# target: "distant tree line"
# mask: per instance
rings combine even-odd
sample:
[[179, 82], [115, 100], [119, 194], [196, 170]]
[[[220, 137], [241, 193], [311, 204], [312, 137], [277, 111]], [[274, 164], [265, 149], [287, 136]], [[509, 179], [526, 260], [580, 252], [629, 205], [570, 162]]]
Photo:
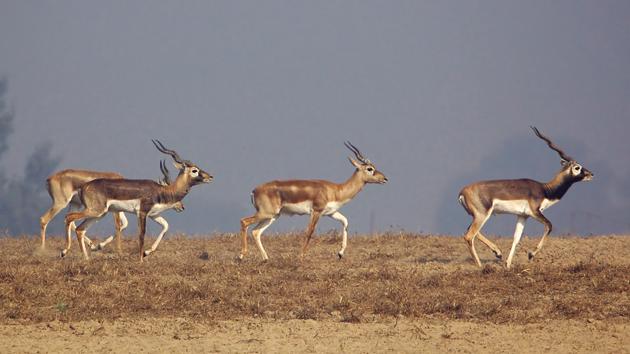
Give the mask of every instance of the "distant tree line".
[[46, 189], [46, 179], [58, 166], [60, 158], [51, 155], [52, 144], [48, 142], [43, 142], [36, 146], [28, 159], [22, 176], [9, 178], [7, 173], [10, 169], [3, 163], [2, 158], [9, 149], [9, 138], [13, 131], [13, 124], [15, 113], [13, 109], [7, 102], [6, 96], [8, 89], [8, 80], [4, 77], [0, 82], [0, 233], [14, 236], [37, 233], [39, 229], [39, 218], [51, 202]]

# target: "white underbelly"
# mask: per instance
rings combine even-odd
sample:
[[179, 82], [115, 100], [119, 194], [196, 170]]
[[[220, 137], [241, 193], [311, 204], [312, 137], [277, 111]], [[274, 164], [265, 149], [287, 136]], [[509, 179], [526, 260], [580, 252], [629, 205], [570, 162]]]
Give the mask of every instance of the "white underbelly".
[[[313, 205], [311, 201], [305, 201], [298, 203], [292, 203], [284, 204], [281, 210], [281, 214], [294, 215], [305, 215], [313, 213]], [[335, 213], [341, 207], [346, 203], [343, 202], [328, 202], [323, 210], [321, 215], [330, 215]]]
[[166, 204], [161, 204], [160, 203], [153, 205], [153, 206], [150, 211], [149, 210], [148, 216], [154, 216], [159, 214], [169, 209], [171, 209], [178, 203]]
[[312, 201], [305, 201], [298, 203], [288, 203], [283, 205], [280, 211], [281, 214], [294, 215], [304, 215], [312, 213]]
[[500, 214], [505, 214], [524, 215], [531, 216], [532, 212], [528, 200], [494, 200], [493, 205], [493, 213]]
[[109, 211], [121, 212], [137, 213], [140, 208], [140, 199], [134, 199], [132, 200], [111, 200], [107, 201], [107, 206]]

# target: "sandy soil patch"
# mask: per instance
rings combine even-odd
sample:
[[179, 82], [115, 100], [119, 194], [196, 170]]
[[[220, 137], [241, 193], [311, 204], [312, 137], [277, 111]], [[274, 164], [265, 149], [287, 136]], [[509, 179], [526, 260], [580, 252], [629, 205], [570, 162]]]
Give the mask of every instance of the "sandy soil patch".
[[237, 321], [221, 321], [209, 324], [201, 324], [181, 318], [175, 319], [119, 320], [112, 322], [85, 321], [73, 323], [52, 322], [33, 325], [0, 325], [0, 346], [3, 352], [66, 352], [89, 353], [122, 352], [260, 352], [264, 353], [283, 352], [349, 352], [356, 353], [379, 352], [451, 352], [474, 353], [486, 352], [553, 353], [627, 353], [630, 348], [630, 325], [621, 323], [615, 324], [599, 322], [551, 321], [545, 323], [524, 325], [506, 325], [484, 324], [459, 321], [412, 321], [404, 319], [372, 323], [353, 324], [328, 321], [302, 320], [274, 320], [252, 319]]

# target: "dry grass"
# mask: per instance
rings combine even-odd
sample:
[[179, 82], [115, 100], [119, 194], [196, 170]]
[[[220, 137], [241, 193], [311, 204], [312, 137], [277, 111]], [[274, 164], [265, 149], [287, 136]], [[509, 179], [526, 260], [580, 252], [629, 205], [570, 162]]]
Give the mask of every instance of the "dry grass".
[[[330, 319], [353, 323], [374, 321], [400, 315], [413, 318], [461, 319], [499, 323], [528, 323], [551, 319], [627, 320], [630, 316], [630, 236], [588, 237], [552, 237], [534, 262], [527, 263], [525, 251], [534, 247], [538, 239], [523, 239], [513, 270], [507, 271], [481, 244], [477, 247], [485, 265], [481, 270], [473, 266], [462, 238], [403, 234], [351, 237], [344, 260], [336, 260], [340, 239], [332, 234], [314, 236], [318, 242], [311, 247], [305, 260], [301, 262], [297, 256], [302, 240], [299, 235], [277, 235], [265, 237], [265, 245], [271, 259], [263, 264], [254, 245], [246, 261], [236, 261], [240, 240], [232, 235], [220, 235], [206, 239], [190, 239], [184, 236], [168, 237], [146, 263], [140, 265], [134, 251], [135, 239], [127, 236], [122, 256], [110, 250], [92, 254], [92, 261], [83, 261], [76, 243], [66, 259], [57, 258], [63, 240], [51, 238], [47, 251], [39, 251], [36, 238], [0, 239], [0, 323], [34, 323], [53, 320], [74, 321], [95, 319], [184, 317], [201, 321], [211, 321], [251, 317], [286, 319]], [[498, 239], [499, 245], [506, 255], [511, 239]]]

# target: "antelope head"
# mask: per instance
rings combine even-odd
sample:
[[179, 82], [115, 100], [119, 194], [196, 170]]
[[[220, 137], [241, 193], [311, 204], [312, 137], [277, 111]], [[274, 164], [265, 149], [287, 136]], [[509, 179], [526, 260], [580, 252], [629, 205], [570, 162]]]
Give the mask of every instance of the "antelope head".
[[536, 127], [530, 126], [536, 135], [536, 136], [545, 141], [550, 148], [558, 153], [561, 159], [562, 170], [560, 172], [564, 177], [572, 182], [587, 181], [591, 181], [594, 175], [591, 171], [579, 164], [576, 160], [569, 156], [546, 136], [541, 133]]
[[382, 172], [378, 171], [373, 163], [368, 159], [364, 157], [358, 149], [348, 141], [344, 143], [347, 148], [353, 152], [356, 158], [356, 160], [350, 157], [349, 158], [350, 163], [355, 167], [358, 174], [363, 182], [368, 183], [372, 183], [385, 184], [388, 180]]
[[[177, 179], [184, 179], [188, 185], [192, 186], [203, 183], [209, 183], [213, 180], [213, 176], [204, 171], [191, 161], [184, 160], [178, 155], [176, 151], [168, 149], [158, 140], [152, 140], [153, 143], [159, 151], [172, 157], [174, 166], [179, 170], [179, 173]], [[161, 164], [161, 169], [166, 166]]]

